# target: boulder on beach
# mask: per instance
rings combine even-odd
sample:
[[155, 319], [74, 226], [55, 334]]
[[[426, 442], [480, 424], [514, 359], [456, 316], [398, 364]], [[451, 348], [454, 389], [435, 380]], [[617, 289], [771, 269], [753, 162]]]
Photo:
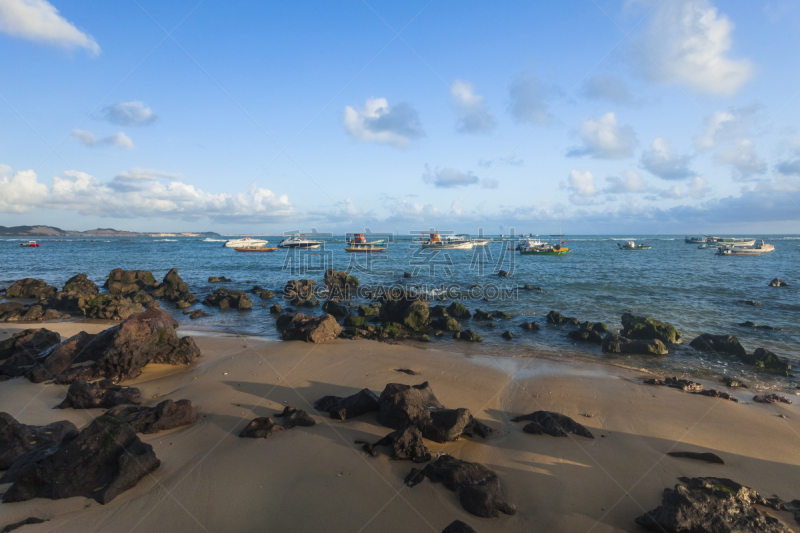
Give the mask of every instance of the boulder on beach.
[[77, 334], [65, 340], [60, 343], [40, 352], [35, 366], [28, 371], [25, 375], [29, 380], [35, 383], [39, 383], [51, 380], [69, 368], [71, 364], [81, 362], [86, 346], [97, 336], [82, 331]]
[[664, 343], [658, 339], [646, 340], [632, 340], [619, 335], [609, 333], [603, 338], [602, 345], [602, 352], [607, 353], [634, 354], [647, 355], [666, 355], [668, 351]]
[[790, 285], [786, 282], [777, 278], [774, 278], [769, 284], [770, 287], [786, 287]]
[[320, 317], [297, 313], [294, 315], [285, 314], [280, 316], [276, 322], [276, 326], [281, 333], [283, 340], [299, 340], [316, 343], [329, 341], [337, 338], [342, 331], [342, 327], [338, 323], [332, 315], [326, 313]]
[[444, 316], [437, 319], [432, 322], [431, 325], [434, 329], [446, 331], [459, 331], [461, 328], [461, 324], [454, 318], [448, 316]]
[[291, 406], [286, 406], [282, 412], [274, 415], [277, 418], [282, 418], [282, 427], [285, 429], [289, 429], [297, 426], [308, 427], [316, 425], [316, 421], [305, 411]]
[[699, 393], [703, 392], [703, 385], [687, 379], [682, 379], [675, 377], [667, 377], [662, 380], [655, 378], [645, 380], [644, 384], [666, 386], [674, 388], [687, 392], [700, 394]]
[[89, 301], [93, 299], [99, 294], [99, 290], [96, 284], [87, 278], [86, 274], [80, 273], [67, 280], [62, 290], [49, 297], [47, 305], [52, 308], [61, 311], [77, 314], [85, 314], [85, 309]]
[[494, 316], [490, 313], [482, 310], [483, 309], [477, 308], [473, 314], [472, 317], [476, 320], [492, 320]]
[[769, 505], [767, 501], [754, 490], [743, 486], [729, 479], [710, 477], [704, 478], [680, 478], [685, 485], [677, 484], [674, 489], [664, 489], [660, 506], [635, 519], [637, 524], [651, 531], [684, 532], [688, 533], [704, 531], [750, 533], [786, 533], [790, 531], [779, 520], [757, 509], [754, 504]]
[[25, 278], [14, 282], [6, 291], [5, 294], [6, 298], [34, 298], [38, 300], [45, 300], [57, 292], [56, 288], [49, 285], [41, 279]]
[[193, 424], [197, 419], [197, 414], [189, 399], [175, 401], [168, 399], [153, 407], [133, 405], [121, 405], [110, 409], [104, 414], [115, 418], [133, 427], [137, 433], [151, 434], [187, 425]]
[[0, 321], [5, 322], [10, 322], [19, 321], [26, 312], [27, 310], [24, 304], [20, 302], [2, 302], [0, 305]]
[[757, 403], [779, 403], [792, 404], [792, 401], [788, 399], [784, 396], [773, 393], [769, 393], [771, 394], [755, 395], [752, 400]]
[[444, 455], [436, 461], [427, 465], [421, 470], [413, 469], [405, 479], [405, 483], [411, 487], [420, 483], [426, 478], [435, 483], [441, 482], [447, 488], [455, 492], [463, 508], [474, 515], [487, 518], [499, 517], [501, 513], [513, 516], [516, 512], [516, 507], [508, 502], [504, 489], [497, 474], [483, 465], [460, 460], [448, 455]]
[[674, 344], [681, 342], [681, 334], [674, 327], [667, 323], [658, 321], [647, 317], [634, 315], [631, 313], [623, 313], [622, 320], [623, 327], [622, 336], [631, 339], [649, 340], [654, 339], [659, 340], [664, 343]]
[[277, 424], [270, 417], [259, 417], [254, 419], [240, 432], [239, 437], [244, 438], [269, 438], [275, 433], [283, 430], [283, 427]]
[[14, 477], [13, 482], [3, 496], [3, 503], [17, 502], [37, 498], [58, 499], [74, 497], [92, 498], [102, 504], [106, 504], [122, 493], [136, 485], [139, 480], [161, 466], [151, 446], [142, 442], [131, 426], [109, 416], [100, 416], [73, 438], [66, 438], [43, 454], [21, 467]]
[[108, 290], [111, 295], [116, 295], [129, 296], [141, 291], [149, 292], [159, 286], [158, 282], [150, 271], [138, 270], [124, 270], [120, 268], [116, 268], [110, 272], [104, 286]]
[[368, 306], [362, 303], [358, 308], [358, 315], [366, 318], [370, 318], [377, 317], [379, 313], [379, 304], [375, 304]]
[[76, 409], [109, 408], [126, 404], [140, 404], [142, 400], [141, 391], [137, 388], [118, 385], [108, 378], [97, 382], [91, 383], [79, 379], [72, 382], [68, 390], [66, 398], [57, 407], [61, 409], [70, 408]]
[[160, 286], [152, 291], [152, 296], [158, 298], [163, 298], [171, 302], [182, 302], [187, 306], [196, 302], [197, 300], [196, 296], [189, 291], [188, 284], [179, 276], [177, 268], [172, 268], [165, 276]]
[[699, 351], [710, 352], [729, 355], [741, 358], [746, 356], [746, 351], [735, 336], [729, 335], [715, 335], [703, 333], [691, 341], [690, 346]]
[[512, 340], [513, 338], [513, 334], [512, 332], [507, 330], [501, 334], [501, 337], [507, 340]]
[[41, 426], [22, 424], [9, 414], [4, 412], [0, 412], [0, 470], [8, 470], [14, 461], [27, 453], [40, 448], [57, 444], [68, 434], [73, 431], [77, 431], [77, 427], [71, 422], [64, 420]]
[[559, 413], [547, 411], [537, 411], [527, 415], [518, 416], [512, 419], [512, 422], [530, 421], [523, 429], [526, 433], [537, 434], [544, 434], [556, 437], [567, 437], [569, 433], [592, 439], [594, 438], [591, 432], [571, 418]]
[[378, 396], [368, 389], [363, 389], [359, 392], [347, 397], [329, 396], [325, 396], [321, 398], [314, 403], [314, 409], [321, 412], [328, 412], [331, 418], [342, 420], [350, 419], [363, 414], [379, 410]]
[[42, 352], [58, 344], [61, 339], [58, 333], [42, 328], [28, 329], [15, 333], [11, 337], [0, 342], [0, 375], [11, 377], [22, 376], [37, 364], [37, 359]]
[[747, 354], [741, 358], [745, 364], [752, 365], [755, 369], [768, 372], [785, 375], [789, 374], [791, 370], [791, 364], [787, 359], [779, 357], [777, 354], [763, 348], [757, 348], [753, 354]]
[[371, 455], [376, 455], [374, 448], [380, 446], [389, 446], [392, 450], [390, 455], [392, 459], [401, 460], [411, 460], [416, 463], [427, 462], [431, 460], [431, 454], [428, 448], [424, 445], [423, 437], [419, 429], [413, 426], [409, 426], [392, 432], [373, 444], [363, 443], [362, 449]]
[[112, 320], [124, 320], [151, 307], [158, 307], [152, 303], [158, 304], [145, 291], [139, 291], [138, 293], [134, 293], [132, 298], [120, 295], [100, 294], [86, 301], [83, 312], [87, 318], [105, 319]]
[[231, 290], [224, 288], [219, 288], [211, 294], [206, 296], [203, 302], [207, 306], [217, 307], [222, 310], [232, 309], [243, 310], [248, 310], [252, 308], [252, 301], [247, 293], [243, 291]]

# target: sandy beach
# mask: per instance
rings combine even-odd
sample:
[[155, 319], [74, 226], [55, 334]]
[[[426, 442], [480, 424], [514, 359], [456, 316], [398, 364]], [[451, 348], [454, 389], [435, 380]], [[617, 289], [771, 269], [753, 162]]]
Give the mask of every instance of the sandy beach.
[[[49, 521], [24, 527], [24, 532], [177, 531], [369, 531], [382, 532], [439, 531], [458, 518], [480, 531], [641, 531], [633, 519], [659, 505], [663, 488], [675, 486], [681, 476], [729, 477], [768, 496], [776, 494], [787, 501], [800, 496], [800, 415], [796, 405], [752, 404], [753, 391], [730, 390], [739, 403], [641, 384], [645, 373], [582, 361], [555, 361], [543, 358], [476, 357], [363, 340], [314, 344], [206, 334], [194, 336], [203, 356], [189, 366], [148, 365], [140, 377], [125, 384], [139, 386], [148, 406], [166, 399], [191, 399], [200, 416], [194, 425], [140, 438], [153, 446], [162, 467], [107, 505], [83, 498], [0, 504], [0, 526], [35, 516]], [[377, 457], [368, 456], [354, 440], [376, 441], [391, 431], [376, 422], [374, 413], [343, 422], [314, 412], [313, 401], [325, 395], [347, 396], [367, 387], [379, 394], [387, 383], [417, 384], [428, 380], [439, 400], [447, 407], [464, 407], [499, 433], [485, 440], [475, 436], [444, 444], [425, 441], [431, 451], [481, 463], [498, 473], [518, 514], [482, 519], [464, 511], [453, 492], [428, 480], [410, 489], [402, 482], [415, 463], [390, 459], [382, 449]], [[33, 383], [20, 378], [0, 383], [0, 408], [27, 424], [44, 424], [66, 419], [83, 428], [104, 410], [53, 409], [65, 396], [66, 386]], [[586, 426], [596, 439], [526, 434], [509, 418], [538, 410], [558, 411]], [[255, 416], [272, 416], [288, 405], [309, 411], [318, 425], [281, 432], [266, 440], [238, 438], [239, 431]], [[721, 456], [725, 466], [665, 456], [668, 451], [710, 451]], [[66, 337], [83, 330], [96, 334], [108, 324], [61, 323], [46, 325]], [[798, 531], [791, 514], [768, 511]], [[25, 326], [5, 325], [0, 340]], [[415, 377], [395, 370], [401, 367], [419, 372]]]

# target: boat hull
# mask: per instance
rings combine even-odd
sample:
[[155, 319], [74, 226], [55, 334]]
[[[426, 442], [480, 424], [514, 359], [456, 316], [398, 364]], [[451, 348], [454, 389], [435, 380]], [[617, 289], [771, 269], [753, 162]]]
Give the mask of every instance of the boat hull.
[[288, 249], [315, 249], [320, 247], [319, 243], [315, 244], [305, 243], [293, 243], [291, 244], [279, 244], [278, 247]]
[[431, 244], [423, 244], [422, 247], [424, 249], [433, 249], [456, 250], [467, 250], [473, 248], [473, 243], [469, 242], [468, 242], [454, 244], [452, 243], [442, 244], [437, 243]]
[[522, 255], [533, 255], [544, 256], [563, 255], [567, 254], [570, 250], [548, 251], [529, 251], [521, 250], [520, 253]]
[[273, 252], [277, 251], [277, 248], [235, 248], [234, 250], [237, 252]]
[[351, 253], [365, 253], [382, 252], [386, 252], [387, 248], [345, 248], [345, 251]]

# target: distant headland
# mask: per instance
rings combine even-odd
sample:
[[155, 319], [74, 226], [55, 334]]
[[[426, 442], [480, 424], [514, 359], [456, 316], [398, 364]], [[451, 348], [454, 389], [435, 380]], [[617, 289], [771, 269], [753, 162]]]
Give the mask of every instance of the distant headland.
[[39, 237], [43, 236], [64, 237], [126, 237], [149, 236], [175, 236], [198, 237], [220, 237], [220, 234], [213, 232], [175, 232], [171, 233], [163, 232], [149, 232], [145, 233], [117, 230], [110, 228], [100, 228], [84, 231], [65, 230], [55, 227], [43, 225], [37, 225], [33, 226], [16, 226], [10, 227], [0, 226], [0, 236], [35, 236]]

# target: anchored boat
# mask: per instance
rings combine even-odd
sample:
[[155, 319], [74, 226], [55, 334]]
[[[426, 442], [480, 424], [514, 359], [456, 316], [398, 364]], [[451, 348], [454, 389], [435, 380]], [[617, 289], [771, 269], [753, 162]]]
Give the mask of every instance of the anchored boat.
[[727, 256], [756, 256], [761, 254], [774, 252], [774, 246], [766, 243], [762, 240], [759, 243], [749, 247], [737, 246], [720, 246], [716, 255]]
[[570, 251], [567, 247], [563, 246], [567, 242], [561, 242], [552, 246], [550, 243], [545, 243], [537, 239], [529, 239], [519, 244], [516, 249], [520, 252], [521, 255], [564, 255]]
[[237, 252], [273, 252], [277, 251], [277, 248], [273, 247], [272, 248], [266, 247], [261, 247], [259, 248], [235, 248], [236, 253]]
[[39, 247], [39, 244], [35, 241], [27, 241], [29, 242], [21, 243], [20, 242], [20, 246], [23, 247]]
[[[446, 249], [450, 250], [465, 249], [470, 249], [473, 247], [473, 243], [469, 240], [464, 239], [462, 236], [450, 235], [441, 236], [438, 232], [422, 232], [423, 237], [418, 241], [421, 245], [423, 249]], [[427, 241], [425, 240], [424, 235], [428, 235], [429, 237]]]
[[319, 247], [323, 242], [315, 240], [310, 240], [304, 237], [295, 236], [287, 239], [282, 240], [277, 246], [281, 248], [298, 249], [314, 249]]
[[623, 244], [617, 243], [619, 249], [628, 251], [637, 250], [648, 250], [652, 247], [647, 243], [637, 244], [633, 241], [629, 240]]
[[356, 253], [361, 252], [365, 253], [374, 252], [385, 252], [387, 248], [384, 240], [370, 241], [366, 241], [364, 234], [360, 233], [354, 234], [347, 234], [345, 252]]
[[225, 242], [223, 246], [227, 248], [233, 248], [237, 249], [246, 248], [260, 248], [265, 247], [268, 243], [268, 241], [246, 237], [246, 238], [231, 240]]

